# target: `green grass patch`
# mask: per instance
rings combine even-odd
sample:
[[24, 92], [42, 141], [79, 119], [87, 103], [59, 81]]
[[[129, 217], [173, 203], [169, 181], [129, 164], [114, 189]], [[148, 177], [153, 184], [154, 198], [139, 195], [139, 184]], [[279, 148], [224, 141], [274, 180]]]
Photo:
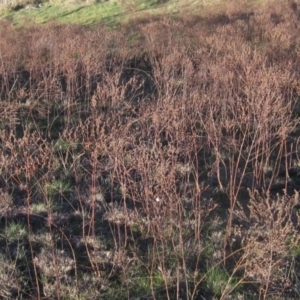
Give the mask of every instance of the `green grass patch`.
[[179, 13], [184, 9], [190, 8], [192, 12], [197, 8], [201, 8], [206, 2], [190, 1], [168, 1], [152, 0], [150, 1], [140, 0], [138, 1], [125, 1], [123, 5], [120, 1], [96, 1], [92, 3], [79, 1], [57, 1], [45, 2], [37, 5], [33, 4], [20, 4], [15, 8], [3, 9], [0, 15], [0, 19], [9, 19], [16, 25], [22, 26], [27, 23], [31, 23], [44, 24], [53, 20], [64, 23], [87, 25], [94, 25], [102, 22], [106, 25], [111, 26], [131, 20], [142, 17], [144, 12], [151, 15], [166, 15]]
[[73, 23], [86, 25], [90, 25], [107, 19], [117, 15], [122, 12], [121, 7], [115, 2], [107, 2], [105, 3], [96, 3], [92, 5], [74, 4], [66, 5], [56, 4], [52, 4], [46, 3], [40, 7], [36, 7], [32, 6], [28, 8], [24, 8], [16, 11], [12, 10], [3, 12], [2, 17], [13, 21], [14, 24], [18, 25], [22, 25], [28, 20], [34, 23], [43, 24], [53, 20], [58, 21], [62, 23]]

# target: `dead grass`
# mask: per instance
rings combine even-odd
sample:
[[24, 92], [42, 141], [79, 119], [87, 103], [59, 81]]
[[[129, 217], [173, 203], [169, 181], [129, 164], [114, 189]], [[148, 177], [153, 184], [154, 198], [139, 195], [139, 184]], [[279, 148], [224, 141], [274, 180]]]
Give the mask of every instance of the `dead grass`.
[[298, 219], [299, 161], [299, 10], [296, 2], [282, 2], [278, 4], [225, 4], [213, 13], [208, 10], [200, 15], [182, 15], [174, 19], [157, 17], [113, 32], [102, 27], [84, 28], [79, 26], [51, 24], [16, 30], [7, 21], [0, 26], [0, 189], [0, 238], [1, 252], [0, 287], [3, 298], [70, 299], [277, 299], [299, 296], [299, 223]]

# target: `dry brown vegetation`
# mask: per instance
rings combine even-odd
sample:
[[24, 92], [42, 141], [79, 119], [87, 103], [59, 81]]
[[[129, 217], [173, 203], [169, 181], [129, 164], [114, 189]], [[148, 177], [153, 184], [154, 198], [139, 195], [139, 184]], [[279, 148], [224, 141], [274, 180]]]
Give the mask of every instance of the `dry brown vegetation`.
[[291, 0], [257, 5], [229, 4], [196, 16], [186, 15], [176, 18], [154, 18], [137, 22], [114, 31], [99, 27], [88, 28], [53, 24], [16, 30], [8, 22], [0, 24], [0, 223], [0, 299], [271, 299], [296, 298], [300, 297], [299, 266], [300, 247], [298, 218], [300, 181], [299, 117], [300, 77], [300, 6]]

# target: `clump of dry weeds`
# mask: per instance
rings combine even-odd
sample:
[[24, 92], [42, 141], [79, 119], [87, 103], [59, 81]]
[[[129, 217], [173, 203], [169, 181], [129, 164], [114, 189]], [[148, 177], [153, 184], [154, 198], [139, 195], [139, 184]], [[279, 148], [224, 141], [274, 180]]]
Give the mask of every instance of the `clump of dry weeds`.
[[142, 22], [136, 29], [138, 42], [127, 39], [126, 28], [119, 32], [113, 32], [100, 27], [88, 28], [54, 24], [15, 30], [8, 23], [0, 27], [0, 144], [1, 232], [0, 239], [2, 259], [12, 263], [5, 264], [18, 284], [12, 286], [0, 270], [0, 287], [10, 297], [73, 297], [116, 299], [146, 298], [151, 299], [188, 299], [241, 297], [245, 299], [250, 295], [264, 299], [299, 294], [298, 263], [299, 244], [297, 215], [299, 180], [299, 54], [298, 3], [282, 1], [281, 5], [224, 5], [215, 13], [156, 19], [149, 22]]

